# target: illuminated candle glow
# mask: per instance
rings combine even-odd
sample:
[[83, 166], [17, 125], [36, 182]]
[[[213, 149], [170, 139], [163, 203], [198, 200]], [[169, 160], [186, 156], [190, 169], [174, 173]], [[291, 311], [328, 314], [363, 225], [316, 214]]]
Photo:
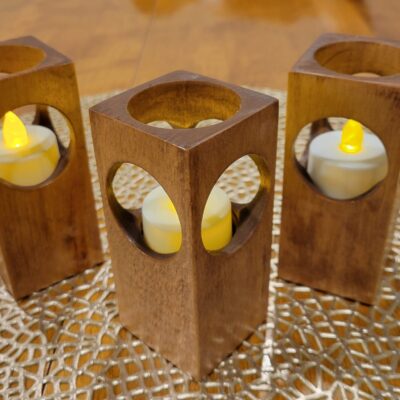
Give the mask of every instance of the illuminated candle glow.
[[53, 131], [45, 127], [37, 125], [24, 125], [17, 115], [11, 112], [7, 112], [4, 117], [3, 128], [0, 132], [0, 178], [16, 185], [23, 186], [31, 186], [36, 185], [46, 180], [54, 171], [58, 163], [60, 156], [57, 139]]
[[344, 126], [341, 135], [341, 141], [339, 146], [342, 151], [346, 153], [359, 153], [362, 149], [364, 138], [364, 133], [361, 124], [356, 121], [352, 120], [348, 120]]
[[[142, 209], [143, 229], [145, 240], [149, 247], [154, 251], [163, 254], [169, 254], [177, 252], [180, 249], [182, 241], [182, 235], [180, 223], [177, 213], [173, 204], [169, 197], [162, 187], [158, 186], [147, 195], [144, 201]], [[204, 212], [202, 223], [201, 233], [204, 246], [207, 250], [212, 251], [218, 250], [226, 246], [232, 238], [232, 221], [231, 204], [227, 195], [219, 187], [214, 187], [207, 201]]]
[[10, 149], [15, 148], [21, 147], [27, 145], [29, 141], [28, 136], [25, 125], [23, 123], [15, 114], [11, 112], [7, 112], [4, 117], [3, 132], [3, 137], [5, 146]]
[[369, 133], [364, 134], [361, 124], [353, 120], [348, 120], [341, 131], [332, 131], [319, 135], [310, 144], [307, 171], [312, 180], [321, 191], [329, 197], [342, 200], [354, 198], [365, 193], [378, 183], [383, 180], [387, 173], [388, 163], [385, 148], [377, 136]]

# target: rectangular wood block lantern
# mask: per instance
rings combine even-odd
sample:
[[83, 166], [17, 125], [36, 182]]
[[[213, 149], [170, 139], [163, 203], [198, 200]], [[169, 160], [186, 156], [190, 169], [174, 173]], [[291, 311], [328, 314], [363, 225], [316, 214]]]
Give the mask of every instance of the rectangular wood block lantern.
[[[0, 42], [0, 114], [3, 118], [0, 145], [0, 274], [8, 289], [15, 298], [20, 298], [102, 262], [102, 253], [87, 157], [78, 90], [73, 63], [63, 55], [33, 37], [24, 37]], [[33, 123], [25, 126], [11, 111], [21, 110], [21, 106], [32, 110]], [[66, 132], [65, 142], [62, 141], [52, 115], [53, 110]]]
[[[284, 182], [279, 269], [279, 276], [288, 280], [366, 303], [373, 304], [384, 266], [385, 252], [393, 223], [398, 211], [398, 184], [400, 173], [400, 42], [355, 36], [328, 34], [320, 37], [300, 59], [289, 74]], [[322, 144], [326, 142], [332, 116], [354, 120], [344, 126], [329, 154], [322, 154]], [[311, 124], [311, 135], [313, 139], [302, 161], [309, 162], [306, 167], [295, 156], [296, 137], [307, 124]], [[379, 168], [374, 167], [382, 161], [385, 173], [371, 184], [361, 193], [355, 192], [356, 188], [363, 186]], [[343, 192], [337, 197], [327, 196], [328, 190], [339, 189]], [[345, 192], [355, 194], [352, 198], [338, 198]], [[316, 156], [325, 158], [323, 163], [316, 164]], [[363, 135], [359, 129], [362, 124], [367, 131]], [[318, 177], [318, 185], [313, 177]], [[370, 156], [379, 153], [379, 157]]]
[[[189, 72], [178, 71], [169, 74], [118, 95], [95, 106], [90, 111], [94, 143], [103, 197], [121, 321], [135, 334], [178, 366], [196, 378], [206, 375], [265, 319], [267, 307], [277, 129], [278, 103], [276, 99], [242, 88]], [[141, 209], [130, 212], [121, 207], [113, 193], [112, 184], [116, 171], [122, 163], [131, 163], [150, 173], [168, 194], [180, 221], [182, 240], [180, 249], [172, 254], [158, 254], [148, 246], [142, 231], [142, 213]], [[246, 205], [232, 204], [232, 209], [234, 232], [232, 239], [227, 245], [216, 251], [208, 251], [202, 241], [202, 218], [208, 196], [221, 174], [236, 160], [249, 154], [260, 171], [260, 187], [254, 199]], [[210, 126], [195, 128], [197, 122], [214, 118], [223, 122]], [[165, 129], [147, 124], [154, 121], [168, 121], [174, 129]]]

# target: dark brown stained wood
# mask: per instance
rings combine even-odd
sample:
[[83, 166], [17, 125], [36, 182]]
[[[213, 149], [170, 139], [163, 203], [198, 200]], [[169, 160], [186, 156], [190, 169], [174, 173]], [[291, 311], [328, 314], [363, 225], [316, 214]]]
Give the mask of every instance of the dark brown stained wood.
[[0, 266], [0, 272], [7, 287], [15, 298], [20, 298], [102, 262], [102, 254], [87, 158], [78, 91], [73, 63], [64, 56], [33, 37], [25, 37], [0, 43], [0, 70], [9, 74], [0, 77], [0, 116], [10, 110], [29, 104], [42, 105], [37, 107], [36, 121], [46, 121], [48, 116], [43, 106], [50, 106], [56, 108], [68, 119], [71, 129], [71, 143], [69, 149], [60, 148], [62, 156], [56, 170], [48, 180], [37, 186], [28, 188], [17, 187], [4, 181], [0, 181], [0, 246], [4, 261]]
[[[283, 211], [281, 231], [279, 274], [282, 278], [367, 303], [373, 303], [384, 265], [384, 258], [387, 240], [394, 217], [398, 210], [397, 186], [400, 170], [400, 57], [400, 42], [355, 36], [329, 34], [320, 37], [297, 63], [289, 74], [289, 82], [285, 160], [285, 176], [283, 194]], [[321, 120], [330, 116], [351, 118], [359, 121], [378, 135], [385, 145], [389, 161], [389, 170], [386, 179], [368, 193], [350, 201], [337, 201], [323, 196], [301, 172], [293, 151], [294, 142], [301, 129], [310, 122]], [[360, 72], [371, 72], [382, 76], [352, 76]]]
[[[276, 149], [278, 102], [273, 98], [242, 88], [188, 72], [177, 71], [123, 93], [99, 104], [91, 109], [91, 122], [104, 204], [121, 321], [135, 334], [174, 363], [198, 379], [208, 373], [266, 318], [272, 221], [272, 211]], [[182, 226], [183, 240], [180, 252], [167, 256], [155, 255], [144, 245], [140, 230], [140, 211], [132, 214], [123, 210], [117, 202], [111, 188], [112, 179], [119, 165], [124, 162], [135, 164], [151, 173], [169, 194], [177, 210]], [[209, 194], [217, 179], [232, 162], [246, 154], [251, 154], [261, 173], [260, 191], [252, 203], [244, 207], [235, 206], [236, 233], [229, 245], [213, 255], [204, 249], [200, 235], [203, 210]], [[156, 119], [167, 120], [178, 128], [172, 130], [157, 128], [144, 124]], [[209, 118], [225, 119], [221, 124], [190, 130], [198, 121]]]

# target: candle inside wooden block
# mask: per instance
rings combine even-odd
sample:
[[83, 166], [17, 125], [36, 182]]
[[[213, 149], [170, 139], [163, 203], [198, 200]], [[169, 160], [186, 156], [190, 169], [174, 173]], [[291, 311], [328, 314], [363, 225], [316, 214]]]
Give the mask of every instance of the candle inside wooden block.
[[307, 171], [312, 180], [321, 191], [329, 197], [342, 200], [350, 199], [364, 194], [385, 178], [388, 170], [388, 162], [384, 146], [377, 136], [369, 133], [364, 134], [361, 124], [353, 120], [348, 120], [341, 131], [330, 131], [316, 137], [310, 144]]
[[[0, 117], [5, 116], [0, 135], [0, 251], [2, 258], [0, 273], [6, 287], [16, 299], [21, 298], [100, 263], [103, 259], [88, 163], [75, 69], [71, 60], [33, 37], [24, 37], [0, 42], [0, 70], [8, 73], [0, 78]], [[28, 106], [34, 115], [34, 125], [25, 125], [9, 110], [19, 110]], [[68, 145], [64, 146], [62, 134], [63, 125], [67, 127]], [[52, 128], [54, 121], [59, 128], [56, 135]], [[59, 124], [57, 120], [57, 115], [62, 116]]]
[[[170, 198], [161, 186], [158, 186], [147, 195], [144, 201], [142, 209], [143, 225], [143, 231], [146, 242], [153, 251], [163, 254], [169, 254], [177, 252], [180, 249], [182, 241], [182, 233], [179, 218], [175, 208]], [[208, 199], [206, 204], [201, 227], [203, 244], [207, 250], [212, 251], [218, 250], [226, 246], [232, 238], [232, 221], [231, 204], [227, 195], [219, 187], [214, 187]]]
[[[127, 328], [178, 366], [200, 379], [208, 373], [265, 319], [268, 296], [269, 257], [271, 246], [271, 232], [278, 104], [276, 100], [243, 88], [221, 82], [189, 72], [177, 71], [132, 89], [100, 103], [90, 110], [94, 143], [109, 235], [112, 264], [115, 275], [120, 319]], [[223, 191], [214, 187], [226, 167], [245, 155], [250, 155], [257, 166], [260, 176], [260, 186], [256, 196], [250, 203], [238, 205], [231, 203]], [[167, 193], [160, 187], [149, 193], [142, 206], [141, 216], [135, 211], [131, 213], [118, 202], [113, 186], [117, 171], [124, 162], [139, 166], [165, 187]], [[162, 257], [154, 251], [168, 253], [178, 250], [173, 256]], [[235, 218], [235, 234], [231, 239], [233, 214]], [[176, 130], [162, 129], [171, 126]], [[209, 125], [217, 120], [223, 122]]]
[[0, 178], [13, 184], [21, 186], [31, 186], [36, 185], [46, 180], [54, 171], [60, 158], [60, 154], [56, 136], [54, 132], [48, 128], [37, 125], [24, 125], [17, 115], [11, 112], [7, 112], [4, 117], [3, 129], [0, 132]]

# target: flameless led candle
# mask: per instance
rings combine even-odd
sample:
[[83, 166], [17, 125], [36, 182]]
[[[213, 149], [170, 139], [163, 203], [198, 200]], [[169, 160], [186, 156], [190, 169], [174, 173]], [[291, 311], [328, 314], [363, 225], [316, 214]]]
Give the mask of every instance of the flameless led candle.
[[[177, 213], [173, 204], [169, 197], [162, 187], [158, 186], [147, 195], [144, 201], [142, 209], [143, 231], [146, 242], [153, 251], [163, 254], [168, 254], [177, 252], [181, 246], [182, 236], [180, 222]], [[205, 248], [210, 251], [214, 250], [218, 250], [226, 246], [232, 238], [232, 226], [231, 203], [226, 193], [217, 187], [214, 187], [206, 203], [202, 224], [201, 234]]]
[[11, 112], [7, 112], [4, 117], [3, 128], [0, 132], [0, 178], [19, 186], [31, 186], [36, 185], [46, 180], [54, 171], [58, 163], [60, 156], [59, 149], [56, 137], [53, 131], [45, 127], [37, 125], [24, 125], [17, 115]]
[[335, 199], [349, 199], [354, 198], [368, 191], [386, 176], [388, 168], [388, 163], [385, 148], [376, 135], [364, 133], [361, 124], [353, 120], [348, 120], [341, 131], [331, 131], [317, 136], [310, 144], [307, 171], [312, 180], [325, 195]]

